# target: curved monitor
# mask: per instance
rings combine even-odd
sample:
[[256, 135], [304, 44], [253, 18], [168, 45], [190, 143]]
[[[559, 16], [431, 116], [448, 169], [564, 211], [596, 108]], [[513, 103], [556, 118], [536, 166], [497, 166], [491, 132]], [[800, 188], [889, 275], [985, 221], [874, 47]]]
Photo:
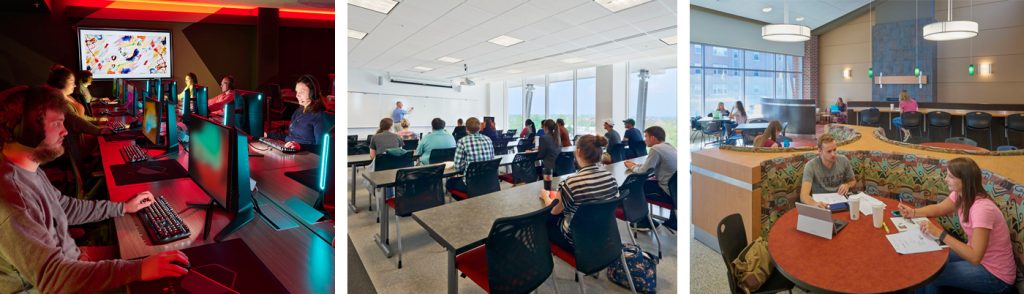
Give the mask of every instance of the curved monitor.
[[122, 78], [131, 79], [154, 78], [171, 78], [171, 33], [167, 31], [158, 31], [119, 29], [104, 29], [78, 28], [79, 65], [81, 70], [88, 70], [92, 72], [94, 79], [107, 79]]

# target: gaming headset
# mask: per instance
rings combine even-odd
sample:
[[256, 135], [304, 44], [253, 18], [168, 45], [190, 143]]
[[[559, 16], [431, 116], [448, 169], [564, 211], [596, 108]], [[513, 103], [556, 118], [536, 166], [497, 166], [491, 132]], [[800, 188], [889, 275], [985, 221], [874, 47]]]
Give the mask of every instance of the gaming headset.
[[[6, 111], [20, 111], [17, 119], [10, 128], [10, 139], [27, 147], [34, 148], [38, 146], [45, 138], [45, 129], [40, 119], [46, 110], [39, 107], [48, 99], [40, 98], [44, 95], [49, 95], [53, 93], [46, 93], [57, 90], [47, 86], [35, 86], [31, 87], [23, 86], [19, 86], [4, 92], [7, 96], [3, 101]], [[17, 110], [8, 108], [19, 103], [23, 106]]]

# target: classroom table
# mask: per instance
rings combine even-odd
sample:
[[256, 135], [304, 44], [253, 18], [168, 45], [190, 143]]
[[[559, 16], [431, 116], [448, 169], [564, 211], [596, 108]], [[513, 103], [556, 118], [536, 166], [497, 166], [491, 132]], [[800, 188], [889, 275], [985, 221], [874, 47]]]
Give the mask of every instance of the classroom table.
[[[298, 293], [333, 292], [333, 259], [334, 249], [332, 245], [334, 230], [334, 222], [320, 222], [313, 224], [306, 224], [290, 216], [283, 207], [285, 200], [294, 197], [310, 205], [319, 197], [319, 193], [283, 175], [287, 171], [315, 168], [319, 161], [318, 156], [309, 152], [286, 154], [269, 148], [261, 143], [250, 143], [250, 166], [251, 178], [257, 182], [258, 191], [253, 193], [254, 203], [267, 217], [278, 216], [272, 224], [256, 213], [255, 219], [228, 237], [228, 239], [241, 238], [290, 292]], [[156, 196], [163, 196], [177, 212], [192, 234], [188, 238], [161, 245], [153, 245], [147, 236], [138, 217], [128, 214], [114, 219], [120, 257], [126, 259], [142, 258], [156, 253], [214, 243], [213, 237], [223, 229], [229, 221], [229, 215], [221, 209], [214, 209], [208, 240], [202, 239], [206, 212], [201, 209], [184, 209], [187, 203], [209, 203], [210, 197], [189, 177], [117, 186], [110, 166], [125, 163], [118, 150], [133, 141], [109, 141], [101, 135], [98, 139], [105, 179], [111, 202], [123, 202], [143, 191], [150, 191]], [[167, 156], [188, 170], [188, 155], [180, 145], [178, 153]], [[147, 149], [147, 153], [154, 157], [162, 155], [167, 151]], [[324, 262], [306, 262], [309, 260], [321, 260]]]
[[[348, 155], [346, 162], [347, 162], [347, 166], [351, 168], [352, 180], [349, 206], [350, 210], [354, 213], [358, 213], [358, 209], [356, 206], [356, 189], [357, 171], [358, 167], [364, 166], [368, 166], [373, 161], [368, 153], [366, 154]], [[419, 158], [419, 154], [414, 153], [413, 156], [415, 158]]]
[[922, 142], [924, 143], [919, 143], [919, 145], [935, 147], [939, 148], [952, 149], [966, 150], [973, 151], [990, 151], [984, 148], [965, 144], [946, 142]]
[[[488, 235], [493, 222], [498, 218], [521, 215], [543, 208], [543, 203], [539, 198], [543, 185], [542, 180], [510, 188], [460, 201], [416, 212], [412, 214], [413, 219], [423, 227], [431, 237], [448, 251], [447, 277], [448, 293], [458, 293], [458, 276], [455, 266], [455, 257], [459, 254], [482, 245]], [[622, 184], [631, 173], [625, 167], [624, 162], [618, 162], [601, 167], [612, 174], [618, 184]], [[646, 156], [633, 159], [632, 161], [642, 164]], [[564, 179], [571, 175], [566, 175], [559, 178]]]
[[[947, 259], [949, 249], [923, 253], [903, 255], [896, 252], [885, 236], [887, 232], [882, 228], [874, 228], [871, 216], [862, 214], [858, 221], [851, 221], [849, 212], [832, 213], [833, 218], [850, 223], [830, 240], [799, 231], [796, 227], [798, 213], [796, 209], [790, 209], [772, 227], [768, 236], [768, 250], [779, 272], [802, 288], [815, 292], [874, 293], [898, 292], [921, 286], [939, 273]], [[898, 204], [896, 200], [880, 197], [875, 197], [886, 204], [884, 221], [893, 234], [898, 232], [889, 217]], [[938, 226], [935, 219], [931, 218], [932, 224]]]

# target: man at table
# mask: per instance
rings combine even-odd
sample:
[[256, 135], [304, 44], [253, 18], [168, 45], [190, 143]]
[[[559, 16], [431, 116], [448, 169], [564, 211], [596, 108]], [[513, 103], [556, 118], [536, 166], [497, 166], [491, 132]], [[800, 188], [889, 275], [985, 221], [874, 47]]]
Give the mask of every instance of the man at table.
[[834, 137], [828, 133], [820, 136], [817, 143], [819, 156], [805, 164], [800, 195], [800, 201], [805, 204], [826, 208], [828, 203], [813, 200], [812, 194], [825, 193], [837, 193], [841, 195], [846, 195], [854, 185], [856, 181], [854, 172], [848, 158], [837, 154], [837, 146]]
[[0, 232], [0, 293], [36, 292], [47, 293], [78, 293], [107, 291], [141, 279], [146, 281], [169, 277], [178, 277], [187, 273], [186, 269], [173, 263], [188, 265], [187, 257], [179, 251], [168, 251], [139, 260], [102, 259], [97, 252], [78, 247], [68, 232], [68, 226], [94, 222], [137, 212], [153, 203], [153, 195], [146, 190], [124, 203], [82, 200], [63, 195], [48, 180], [40, 165], [52, 161], [64, 153], [62, 142], [67, 132], [63, 125], [65, 115], [63, 95], [57, 90], [43, 85], [24, 90], [0, 93], [0, 112], [4, 113], [0, 123], [0, 139], [4, 142], [0, 159]]
[[621, 136], [614, 128], [614, 124], [612, 120], [608, 119], [603, 121], [603, 126], [606, 131], [605, 137], [608, 141], [608, 147], [613, 146], [622, 142]]
[[431, 123], [433, 131], [425, 135], [420, 141], [417, 147], [416, 154], [420, 154], [420, 161], [423, 166], [429, 163], [429, 159], [432, 150], [437, 149], [456, 148], [456, 142], [453, 136], [445, 131], [445, 121], [439, 118], [434, 118]]
[[[393, 122], [398, 123], [402, 121], [405, 117], [405, 116], [413, 111], [413, 106], [408, 110], [404, 110], [402, 101], [396, 101], [396, 108], [392, 112], [391, 117]], [[396, 133], [400, 131], [399, 126], [396, 125], [394, 130]]]
[[[470, 162], [490, 160], [494, 158], [494, 150], [491, 139], [479, 133], [481, 129], [481, 123], [479, 119], [475, 117], [470, 117], [466, 122], [466, 128], [469, 134], [458, 141], [456, 147], [454, 165], [459, 174], [464, 174]], [[446, 184], [446, 189], [451, 190], [466, 191], [467, 188], [464, 176], [449, 179]], [[456, 201], [462, 199], [455, 197]]]
[[629, 147], [626, 153], [626, 158], [632, 158], [646, 155], [646, 150], [639, 150], [644, 149], [643, 146], [644, 138], [639, 129], [635, 128], [635, 119], [630, 118], [623, 121], [626, 129], [622, 142], [622, 143]]
[[[677, 151], [675, 147], [670, 144], [665, 142], [666, 134], [663, 128], [659, 126], [648, 127], [644, 132], [646, 146], [651, 148], [650, 152], [647, 156], [646, 160], [641, 166], [629, 160], [623, 162], [630, 171], [640, 173], [652, 170], [656, 180], [647, 180], [643, 188], [648, 199], [653, 200], [672, 203], [674, 208], [676, 205], [676, 199], [671, 196], [669, 184], [670, 179], [677, 171]], [[677, 221], [675, 209], [672, 209], [666, 225], [673, 230], [676, 230]], [[650, 225], [645, 222], [641, 222], [636, 224], [638, 228], [644, 228]]]

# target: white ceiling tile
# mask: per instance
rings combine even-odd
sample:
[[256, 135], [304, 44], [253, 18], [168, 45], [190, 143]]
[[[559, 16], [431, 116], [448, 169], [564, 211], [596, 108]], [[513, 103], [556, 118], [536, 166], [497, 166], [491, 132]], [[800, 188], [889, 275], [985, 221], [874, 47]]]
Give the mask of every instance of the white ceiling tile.
[[498, 14], [502, 14], [513, 8], [522, 4], [526, 1], [522, 0], [470, 0], [465, 3], [467, 4], [480, 9], [496, 15]]

